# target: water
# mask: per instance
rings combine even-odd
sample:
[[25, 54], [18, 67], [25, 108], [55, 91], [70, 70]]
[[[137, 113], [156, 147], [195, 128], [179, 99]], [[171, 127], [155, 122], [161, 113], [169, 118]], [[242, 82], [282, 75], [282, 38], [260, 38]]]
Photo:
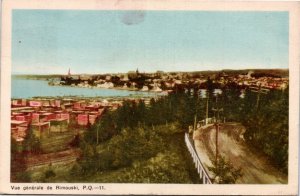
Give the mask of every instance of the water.
[[94, 97], [115, 97], [138, 96], [153, 96], [158, 93], [150, 92], [133, 91], [123, 90], [111, 89], [91, 88], [93, 89], [88, 88], [84, 88], [64, 86], [49, 86], [48, 81], [40, 80], [32, 80], [20, 79], [12, 78], [12, 98], [30, 98], [40, 96], [71, 96]]

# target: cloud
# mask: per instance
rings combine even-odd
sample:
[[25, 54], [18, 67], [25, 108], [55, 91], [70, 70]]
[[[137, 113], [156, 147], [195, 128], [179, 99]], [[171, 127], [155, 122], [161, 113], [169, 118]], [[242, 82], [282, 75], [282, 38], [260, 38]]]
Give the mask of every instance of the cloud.
[[122, 14], [121, 14], [120, 18], [121, 22], [127, 25], [134, 25], [142, 23], [144, 21], [146, 13], [144, 12], [146, 11], [128, 11], [126, 12]]

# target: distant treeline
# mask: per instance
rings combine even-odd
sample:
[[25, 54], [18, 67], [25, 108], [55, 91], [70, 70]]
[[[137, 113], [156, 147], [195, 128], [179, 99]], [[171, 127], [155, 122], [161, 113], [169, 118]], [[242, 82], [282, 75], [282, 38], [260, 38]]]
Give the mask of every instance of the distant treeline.
[[[287, 69], [253, 69], [235, 70], [225, 69], [223, 70], [219, 70], [215, 71], [211, 70], [203, 71], [181, 72], [164, 72], [160, 71], [158, 72], [162, 74], [164, 73], [175, 74], [179, 73], [184, 74], [190, 74], [196, 76], [194, 77], [201, 75], [205, 77], [211, 77], [217, 74], [221, 73], [225, 73], [231, 76], [233, 75], [246, 74], [250, 71], [254, 72], [253, 73], [253, 77], [260, 77], [264, 76], [277, 77], [288, 77], [289, 75], [289, 70]], [[14, 74], [16, 75], [11, 75], [16, 78], [33, 79], [48, 79], [59, 78], [63, 76], [65, 76], [68, 74], [51, 74], [47, 75], [47, 74], [43, 75], [27, 74]], [[95, 77], [109, 75], [117, 75], [108, 73], [106, 74], [82, 74], [85, 75], [91, 76]], [[120, 73], [123, 74], [123, 75], [128, 73]], [[75, 74], [77, 76], [81, 74]]]

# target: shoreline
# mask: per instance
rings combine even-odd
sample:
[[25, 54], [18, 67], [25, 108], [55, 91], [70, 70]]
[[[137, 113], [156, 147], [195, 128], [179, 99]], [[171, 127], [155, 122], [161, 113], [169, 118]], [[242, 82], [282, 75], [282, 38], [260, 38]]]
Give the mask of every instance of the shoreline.
[[[84, 93], [75, 95], [45, 95], [41, 95], [29, 97], [24, 96], [11, 96], [11, 99], [42, 99], [65, 98], [86, 99], [116, 99], [121, 100], [119, 99], [134, 98], [150, 98], [164, 96], [167, 94], [167, 91], [159, 91], [161, 92], [155, 91], [144, 91], [137, 89], [130, 88], [114, 87], [107, 88], [92, 86], [94, 87], [86, 87], [66, 85], [49, 85], [47, 80], [38, 79], [39, 81], [44, 82], [46, 82], [44, 84], [51, 88], [52, 87], [70, 88], [71, 87], [75, 89], [85, 89], [96, 90], [101, 90], [101, 89], [105, 91], [105, 89], [110, 90], [123, 91], [127, 91], [128, 94], [125, 93], [125, 95], [120, 95], [120, 93], [117, 95], [85, 95]], [[21, 78], [23, 79], [15, 79], [18, 80], [29, 80], [38, 81], [35, 79], [25, 79]]]
[[109, 88], [93, 86], [86, 87], [82, 86], [83, 87], [79, 86], [65, 85], [58, 84], [60, 85], [54, 85], [56, 84], [50, 85], [48, 83], [48, 86], [52, 86], [67, 87], [77, 88], [92, 89], [103, 89], [120, 90], [131, 91], [135, 92], [150, 93], [155, 93], [159, 94], [160, 93], [167, 92], [167, 90], [156, 91], [150, 90], [145, 91], [140, 89], [127, 88], [119, 87], [109, 87]]
[[154, 93], [158, 94], [160, 93], [167, 92], [167, 90], [156, 91], [150, 90], [145, 91], [140, 89], [127, 88], [119, 87], [109, 87], [109, 88], [93, 86], [86, 87], [82, 86], [82, 87], [75, 85], [77, 86], [67, 85], [60, 85], [62, 84], [57, 85], [53, 84], [54, 85], [50, 85], [48, 80], [44, 79], [40, 79], [24, 78], [17, 78], [17, 80], [34, 80], [34, 81], [38, 80], [48, 82], [48, 86], [61, 87], [70, 87], [75, 88], [92, 89], [106, 89], [117, 90], [121, 90], [137, 92], [150, 93]]
[[152, 93], [154, 94], [146, 95], [146, 96], [142, 94], [131, 94], [123, 96], [93, 96], [75, 95], [67, 95], [49, 96], [43, 96], [25, 97], [11, 97], [11, 100], [20, 99], [32, 100], [39, 99], [83, 99], [87, 100], [88, 99], [101, 100], [106, 99], [110, 100], [114, 99], [115, 100], [134, 99], [148, 99], [165, 96], [165, 95], [158, 93]]
[[156, 97], [160, 97], [164, 95], [142, 96], [144, 95], [133, 95], [131, 94], [127, 96], [93, 96], [95, 97], [87, 96], [76, 96], [72, 95], [54, 96], [37, 96], [24, 98], [16, 97], [11, 97], [11, 100], [20, 99], [32, 100], [37, 99], [111, 99], [120, 100], [133, 98], [146, 99], [150, 99]]

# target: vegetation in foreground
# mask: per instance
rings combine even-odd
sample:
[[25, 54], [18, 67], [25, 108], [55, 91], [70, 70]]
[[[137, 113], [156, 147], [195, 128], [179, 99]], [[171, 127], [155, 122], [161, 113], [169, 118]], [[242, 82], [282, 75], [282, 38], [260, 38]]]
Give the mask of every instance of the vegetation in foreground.
[[225, 157], [221, 156], [220, 155], [217, 162], [214, 158], [214, 160], [212, 160], [213, 166], [208, 168], [211, 171], [216, 175], [215, 182], [216, 180], [218, 184], [234, 184], [238, 178], [242, 176], [242, 172], [241, 168], [237, 169], [235, 169], [230, 161], [226, 160]]
[[[181, 93], [179, 88], [177, 92], [166, 97], [156, 100], [152, 99], [149, 107], [146, 107], [143, 102], [135, 103], [125, 102], [123, 107], [113, 113], [109, 113], [86, 134], [82, 144], [83, 156], [78, 162], [79, 167], [76, 169], [84, 174], [114, 170], [127, 167], [134, 167], [136, 160], [148, 160], [154, 157], [166, 147], [162, 145], [157, 149], [157, 144], [161, 144], [160, 140], [173, 133], [167, 128], [176, 123], [176, 130], [186, 130], [189, 125], [193, 124], [195, 116], [199, 119], [203, 119], [205, 116], [206, 99], [202, 99], [191, 93]], [[260, 95], [247, 89], [244, 100], [239, 97], [240, 93], [236, 87], [228, 87], [222, 90], [224, 93], [218, 97], [218, 104], [211, 90], [210, 92], [209, 107], [223, 107], [224, 111], [221, 117], [231, 121], [241, 122], [247, 129], [245, 136], [246, 141], [252, 148], [256, 148], [260, 152], [265, 153], [280, 171], [287, 173], [288, 147], [288, 90], [284, 91], [274, 90], [265, 95]], [[240, 176], [240, 172], [233, 170], [229, 167], [231, 163], [224, 161], [223, 167], [228, 170], [231, 176], [229, 180], [226, 177], [227, 174], [223, 176], [224, 183], [232, 183]], [[209, 116], [214, 116], [210, 108], [210, 112]], [[173, 182], [177, 177], [173, 175]], [[158, 141], [155, 145], [151, 142]], [[116, 178], [114, 181], [120, 182]], [[157, 181], [149, 181], [154, 183]], [[165, 135], [160, 132], [165, 132]], [[146, 180], [143, 182], [150, 182]]]
[[[201, 183], [198, 175], [195, 170], [192, 160], [186, 149], [183, 138], [183, 133], [177, 129], [177, 124], [171, 124], [167, 126], [154, 127], [154, 132], [152, 127], [147, 130], [143, 128], [138, 128], [133, 132], [124, 131], [115, 137], [94, 147], [86, 143], [82, 142], [83, 156], [75, 163], [58, 164], [48, 165], [21, 173], [17, 176], [20, 180], [28, 182], [85, 182], [126, 183]], [[151, 132], [155, 133], [157, 129], [163, 130], [157, 136], [151, 135], [145, 136]], [[149, 137], [149, 140], [140, 140], [140, 137]]]

